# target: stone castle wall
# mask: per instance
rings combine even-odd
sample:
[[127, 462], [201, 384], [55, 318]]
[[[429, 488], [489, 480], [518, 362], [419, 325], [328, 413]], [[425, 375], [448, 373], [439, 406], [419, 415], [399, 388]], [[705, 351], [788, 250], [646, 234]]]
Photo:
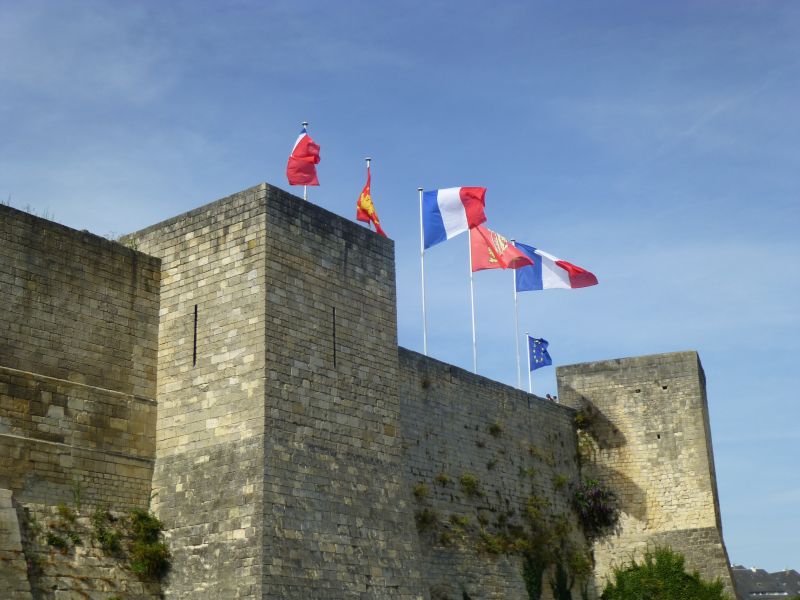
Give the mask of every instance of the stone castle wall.
[[[150, 504], [166, 525], [174, 566], [162, 589], [168, 598], [527, 598], [520, 553], [495, 553], [489, 540], [523, 524], [525, 510], [535, 505], [544, 527], [562, 524], [557, 550], [561, 557], [587, 549], [570, 501], [582, 476], [599, 476], [622, 497], [622, 520], [617, 534], [595, 545], [595, 585], [600, 588], [613, 563], [652, 543], [666, 543], [687, 554], [687, 563], [709, 576], [727, 575], [727, 558], [721, 536], [702, 371], [693, 352], [559, 368], [561, 406], [397, 347], [394, 244], [366, 229], [264, 183], [125, 237], [140, 252], [0, 206], [0, 305], [10, 309], [0, 314], [0, 489], [0, 559], [0, 577], [17, 591], [10, 598], [42, 597], [41, 581], [62, 582], [70, 568], [76, 587], [62, 588], [95, 596], [81, 570], [102, 557], [92, 555], [79, 566], [60, 559], [26, 591], [21, 579], [26, 525], [8, 520], [26, 506], [41, 512], [60, 502], [71, 504], [78, 490], [84, 503], [121, 509]], [[150, 593], [122, 575], [115, 586], [145, 599]], [[574, 418], [589, 407], [593, 424], [576, 433]], [[478, 494], [469, 494], [459, 481], [466, 474], [478, 481]], [[542, 577], [543, 599], [552, 598], [552, 569]], [[576, 582], [572, 597], [596, 593]], [[425, 511], [435, 518], [423, 525], [418, 517]], [[47, 551], [29, 544], [28, 555]]]
[[[566, 563], [568, 553], [585, 551], [585, 541], [577, 526], [570, 498], [579, 480], [573, 410], [402, 348], [399, 352], [401, 413], [405, 485], [420, 492], [414, 504], [418, 515], [427, 510], [435, 513], [435, 523], [420, 528], [423, 571], [429, 589], [441, 596], [458, 600], [464, 597], [489, 599], [528, 598], [522, 575], [523, 569], [519, 554], [494, 554], [487, 549], [481, 533], [498, 534], [515, 525], [526, 529], [525, 513], [529, 500], [542, 507], [542, 521], [550, 528], [561, 515], [572, 524], [562, 547], [557, 547]], [[464, 475], [474, 476], [479, 483], [479, 495], [470, 495], [459, 482]], [[542, 599], [552, 598], [549, 573], [544, 576]], [[574, 598], [580, 597], [580, 589], [574, 589]]]
[[71, 501], [77, 492], [87, 504], [114, 503], [119, 507], [147, 506], [154, 453], [156, 334], [158, 321], [160, 261], [94, 235], [79, 232], [0, 205], [0, 354], [0, 487], [12, 490], [19, 501], [49, 504]]
[[95, 235], [71, 229], [5, 206], [0, 206], [0, 305], [4, 309], [0, 321], [0, 366], [11, 368], [151, 399], [155, 398], [156, 339], [158, 316], [160, 261]]
[[642, 554], [645, 548], [666, 544], [685, 555], [687, 566], [712, 579], [720, 576], [727, 591], [733, 595], [734, 589], [726, 550], [722, 538], [703, 371], [696, 352], [676, 353], [597, 362], [561, 367], [557, 370], [560, 400], [587, 415], [581, 445], [584, 457], [583, 473], [607, 483], [618, 495], [622, 512], [618, 531], [595, 544], [598, 577], [602, 580], [612, 568]]

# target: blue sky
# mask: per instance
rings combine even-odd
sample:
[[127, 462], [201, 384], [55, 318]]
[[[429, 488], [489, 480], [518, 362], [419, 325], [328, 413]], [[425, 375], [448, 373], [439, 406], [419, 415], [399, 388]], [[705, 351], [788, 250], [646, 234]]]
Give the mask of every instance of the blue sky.
[[[373, 156], [373, 197], [385, 228], [396, 241], [400, 345], [421, 350], [417, 187], [486, 186], [489, 227], [594, 271], [601, 285], [583, 290], [528, 293], [520, 297], [521, 328], [549, 339], [555, 364], [691, 349], [697, 350], [705, 367], [725, 539], [732, 562], [774, 570], [800, 567], [798, 388], [800, 171], [800, 4], [788, 1], [554, 2], [198, 2], [0, 2], [0, 197], [71, 226], [106, 235], [134, 230], [263, 181], [286, 188], [285, 160], [303, 119], [322, 148], [321, 187], [310, 190], [310, 200], [350, 219], [364, 178], [364, 156]], [[430, 354], [468, 369], [471, 365], [466, 239], [462, 236], [427, 252]], [[516, 383], [510, 273], [482, 272], [475, 275], [479, 373], [510, 384]], [[554, 369], [535, 372], [535, 391], [555, 393]]]

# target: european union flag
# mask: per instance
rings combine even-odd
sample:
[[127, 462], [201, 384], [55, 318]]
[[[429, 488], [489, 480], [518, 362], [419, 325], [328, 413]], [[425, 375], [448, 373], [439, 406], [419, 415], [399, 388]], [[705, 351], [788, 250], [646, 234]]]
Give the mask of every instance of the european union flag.
[[549, 344], [546, 340], [539, 338], [534, 338], [528, 335], [529, 357], [529, 369], [532, 371], [545, 366], [552, 365], [552, 360], [547, 350]]

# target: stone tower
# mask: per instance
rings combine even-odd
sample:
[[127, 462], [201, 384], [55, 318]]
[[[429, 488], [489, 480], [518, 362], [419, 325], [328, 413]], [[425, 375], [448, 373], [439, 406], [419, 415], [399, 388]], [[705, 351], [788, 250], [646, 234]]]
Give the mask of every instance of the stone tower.
[[393, 243], [324, 210], [263, 184], [127, 236], [135, 247], [162, 260], [161, 305], [158, 350], [158, 411], [153, 508], [170, 527], [174, 562], [167, 595], [178, 598], [422, 598], [417, 562], [418, 550], [407, 488], [402, 485]]
[[622, 565], [649, 547], [668, 546], [685, 555], [687, 567], [710, 579], [721, 577], [727, 592], [735, 597], [727, 552], [723, 542], [703, 370], [695, 351], [596, 362], [559, 367], [557, 371], [559, 395], [562, 402], [579, 410], [584, 417], [580, 444], [583, 457], [582, 475], [607, 482], [620, 499], [621, 517], [617, 532], [595, 544], [596, 576], [602, 582], [614, 565]]

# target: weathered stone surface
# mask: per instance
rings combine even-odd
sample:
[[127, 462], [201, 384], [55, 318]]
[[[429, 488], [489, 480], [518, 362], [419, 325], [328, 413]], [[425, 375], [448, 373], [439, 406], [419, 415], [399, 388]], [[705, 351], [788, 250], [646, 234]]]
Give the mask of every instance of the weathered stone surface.
[[[115, 555], [104, 551], [98, 541], [88, 511], [77, 512], [72, 506], [66, 508], [70, 515], [69, 519], [64, 519], [65, 506], [61, 508], [29, 503], [21, 513], [22, 529], [26, 559], [29, 563], [28, 574], [33, 600], [108, 600], [113, 597], [134, 600], [157, 600], [161, 598], [161, 591], [158, 582], [143, 579], [131, 570], [130, 557], [125, 548]], [[48, 534], [59, 536], [65, 545], [61, 548], [48, 541]]]
[[18, 501], [24, 503], [71, 503], [77, 493], [85, 504], [106, 505], [122, 508], [148, 506], [155, 449], [156, 404], [152, 400], [0, 366], [0, 485], [14, 490]]
[[[706, 575], [729, 577], [720, 528], [702, 373], [695, 354], [683, 353], [559, 368], [560, 406], [397, 347], [394, 244], [366, 229], [264, 183], [133, 234], [122, 240], [143, 253], [0, 206], [0, 319], [0, 481], [28, 511], [47, 519], [58, 503], [121, 508], [152, 506], [166, 525], [174, 566], [162, 589], [167, 598], [406, 599], [527, 598], [519, 555], [490, 554], [481, 536], [518, 519], [533, 499], [546, 525], [565, 518], [569, 531], [558, 541], [578, 549], [585, 543], [571, 508], [572, 492], [583, 474], [610, 481], [623, 503], [619, 532], [595, 544], [597, 587], [612, 565], [649, 543], [670, 544]], [[148, 598], [159, 589], [142, 585], [90, 545], [60, 555], [14, 521], [0, 496], [0, 555], [4, 585], [20, 598]], [[575, 410], [590, 406], [594, 414], [592, 436], [574, 431]], [[436, 514], [432, 528], [417, 530], [414, 516], [426, 508]], [[481, 493], [469, 495], [458, 482], [464, 474], [474, 476]], [[45, 565], [25, 578], [21, 563]], [[550, 598], [552, 572], [545, 575], [543, 598]], [[581, 474], [576, 445], [588, 453]]]
[[615, 534], [602, 539], [595, 545], [598, 580], [601, 584], [615, 564], [622, 564], [654, 545], [667, 545], [686, 555], [688, 567], [711, 579], [721, 577], [728, 593], [735, 596], [727, 554], [722, 537], [703, 370], [696, 352], [674, 353], [580, 364], [558, 368], [559, 395], [562, 402], [586, 413], [589, 421], [583, 446], [587, 459], [583, 472], [608, 483], [619, 497], [622, 511], [620, 526]]
[[12, 491], [7, 489], [0, 489], [0, 597], [9, 600], [32, 600], [30, 584], [28, 578], [26, 557], [23, 550], [21, 532], [16, 508], [13, 502]]
[[418, 561], [419, 549], [414, 531], [409, 491], [404, 481], [401, 450], [396, 319], [394, 244], [364, 228], [273, 188], [267, 188], [266, 296], [266, 478], [264, 495], [265, 533], [264, 598], [424, 598]]
[[[542, 507], [542, 523], [551, 527], [558, 515], [566, 515], [571, 523], [577, 522], [570, 499], [579, 479], [572, 409], [400, 348], [400, 372], [401, 424], [406, 485], [421, 492], [414, 501], [415, 511], [434, 510], [437, 522], [420, 530], [423, 571], [430, 590], [452, 589], [451, 597], [458, 599], [465, 593], [472, 598], [527, 600], [520, 555], [489, 554], [481, 538], [481, 530], [494, 534], [507, 529], [497, 522], [526, 527], [525, 512], [529, 500]], [[576, 526], [561, 543], [577, 551], [585, 549], [585, 541]], [[479, 481], [479, 495], [469, 495], [460, 484], [461, 476], [472, 475]], [[552, 598], [552, 591], [546, 575], [542, 598]], [[469, 520], [465, 528], [452, 522], [462, 518]]]
[[139, 248], [162, 259], [160, 322], [158, 342], [158, 418], [156, 430], [156, 465], [153, 482], [153, 508], [167, 526], [174, 567], [165, 589], [170, 598], [260, 598], [264, 557], [265, 399], [265, 188], [261, 186], [218, 201], [130, 236]]
[[156, 337], [158, 322], [159, 260], [87, 232], [80, 232], [2, 205], [0, 212], [0, 302], [3, 312], [0, 322], [0, 366], [6, 367], [150, 398], [155, 397]]

